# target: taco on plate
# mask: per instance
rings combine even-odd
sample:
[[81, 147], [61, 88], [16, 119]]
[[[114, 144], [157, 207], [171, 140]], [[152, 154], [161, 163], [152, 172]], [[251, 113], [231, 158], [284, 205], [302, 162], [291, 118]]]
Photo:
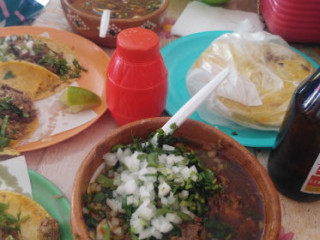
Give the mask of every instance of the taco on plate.
[[62, 80], [59, 76], [47, 70], [47, 69], [32, 63], [20, 61], [9, 61], [7, 62], [0, 62], [0, 84], [3, 85], [4, 84], [20, 91], [22, 91], [26, 94], [33, 100], [40, 100], [48, 97], [52, 95], [61, 90], [70, 84], [71, 82]]
[[22, 36], [13, 35], [0, 38], [0, 84], [4, 83], [19, 90], [24, 91], [27, 85], [30, 92], [30, 96], [36, 100], [50, 96], [62, 89], [80, 77], [82, 72], [86, 70], [79, 63], [73, 51], [69, 48], [49, 38], [38, 36], [33, 36], [26, 34]]
[[39, 204], [30, 198], [18, 193], [7, 191], [2, 190], [0, 193], [0, 240], [60, 240], [60, 226], [57, 220], [51, 217], [47, 211]]

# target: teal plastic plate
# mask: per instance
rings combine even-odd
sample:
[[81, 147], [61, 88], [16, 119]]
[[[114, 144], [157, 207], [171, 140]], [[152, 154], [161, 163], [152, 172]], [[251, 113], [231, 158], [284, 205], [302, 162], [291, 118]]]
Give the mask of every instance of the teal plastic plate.
[[71, 229], [70, 220], [70, 204], [67, 198], [63, 196], [63, 193], [52, 183], [47, 179], [41, 175], [37, 173], [32, 170], [28, 169], [29, 174], [31, 182], [31, 184], [33, 199], [45, 208], [50, 215], [54, 218], [57, 219], [60, 225], [61, 235], [61, 240], [73, 240]]
[[[194, 62], [200, 55], [210, 44], [214, 40], [220, 36], [229, 32], [227, 31], [212, 31], [210, 32], [203, 32], [194, 34], [179, 38], [165, 46], [161, 51], [164, 61], [168, 70], [168, 93], [166, 105], [166, 110], [170, 115], [174, 115], [190, 98], [189, 92], [185, 83], [185, 78], [187, 72]], [[249, 147], [273, 147], [277, 135], [277, 131], [261, 131], [248, 128], [234, 131], [235, 130], [222, 126], [215, 126], [222, 131], [236, 140], [243, 145]], [[197, 112], [196, 112], [190, 116], [190, 118], [196, 120], [212, 125], [201, 118]], [[295, 50], [309, 61], [316, 67], [318, 66], [315, 62], [302, 53], [294, 49]]]

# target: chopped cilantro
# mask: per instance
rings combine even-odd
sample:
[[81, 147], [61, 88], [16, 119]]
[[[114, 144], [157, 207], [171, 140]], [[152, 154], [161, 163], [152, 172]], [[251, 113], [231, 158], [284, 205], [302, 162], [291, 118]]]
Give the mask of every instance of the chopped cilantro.
[[111, 240], [111, 232], [110, 227], [108, 223], [105, 223], [102, 227], [105, 233], [104, 234], [102, 240]]
[[[8, 146], [10, 143], [10, 139], [6, 137], [5, 136], [5, 132], [7, 127], [8, 119], [9, 121], [9, 117], [10, 116], [6, 115], [5, 116], [2, 123], [0, 133], [0, 150], [2, 151], [4, 147]], [[1, 212], [1, 207], [0, 210]]]
[[204, 221], [204, 225], [206, 229], [210, 231], [210, 232], [215, 238], [220, 239], [230, 239], [234, 236], [235, 232], [235, 229], [230, 225], [222, 221], [223, 220], [205, 218]]
[[115, 187], [112, 179], [111, 179], [104, 175], [101, 174], [97, 177], [97, 181], [100, 185], [101, 183], [101, 186], [106, 188], [115, 189]]
[[125, 211], [125, 215], [128, 220], [130, 220], [131, 217], [136, 208], [135, 209], [132, 205], [128, 205], [127, 203], [127, 199], [128, 197], [129, 196], [125, 195], [122, 200], [122, 207]]
[[10, 97], [5, 97], [1, 99], [0, 104], [0, 111], [8, 111], [16, 114], [21, 118], [25, 118], [29, 117], [29, 114], [23, 111], [18, 107], [12, 103], [12, 98]]
[[9, 71], [7, 72], [6, 72], [3, 79], [6, 80], [11, 79], [9, 78], [14, 78], [15, 77], [13, 73], [11, 72], [13, 71]]
[[21, 213], [18, 213], [17, 216], [11, 215], [13, 214], [6, 213], [6, 211], [9, 207], [9, 204], [1, 203], [0, 204], [0, 228], [1, 228], [7, 232], [14, 231], [20, 231], [20, 224], [24, 222], [29, 219], [29, 217], [28, 215], [21, 217]]
[[104, 193], [102, 192], [97, 192], [99, 193], [95, 193], [92, 200], [94, 200], [92, 201], [96, 203], [100, 203], [104, 201], [105, 201], [106, 197]]

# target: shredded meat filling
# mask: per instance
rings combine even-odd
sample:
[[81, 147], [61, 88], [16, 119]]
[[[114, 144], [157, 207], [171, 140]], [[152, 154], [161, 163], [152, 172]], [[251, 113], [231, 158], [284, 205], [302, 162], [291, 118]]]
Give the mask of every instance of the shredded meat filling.
[[31, 99], [22, 92], [5, 85], [0, 87], [0, 126], [2, 126], [5, 116], [9, 117], [8, 123], [5, 130], [5, 136], [11, 139], [17, 140], [21, 138], [25, 135], [25, 131], [28, 123], [32, 122], [36, 117], [37, 112], [35, 108]]
[[0, 227], [0, 240], [9, 240], [13, 238], [15, 240], [22, 240], [21, 236], [18, 230], [13, 231], [13, 230], [9, 232], [10, 231], [6, 231]]
[[182, 235], [181, 237], [171, 237], [170, 240], [201, 240], [201, 233], [204, 229], [201, 220], [201, 218], [195, 217], [193, 222], [187, 222], [179, 225], [180, 229], [181, 229]]
[[40, 229], [42, 237], [41, 239], [44, 240], [60, 240], [60, 226], [57, 220], [52, 218], [45, 218], [41, 223]]

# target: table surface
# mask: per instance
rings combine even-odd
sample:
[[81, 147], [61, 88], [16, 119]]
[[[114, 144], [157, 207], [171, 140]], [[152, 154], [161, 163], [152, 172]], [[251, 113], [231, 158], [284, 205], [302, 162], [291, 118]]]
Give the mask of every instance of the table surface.
[[[43, 175], [61, 189], [70, 201], [71, 196], [73, 181], [78, 168], [85, 157], [92, 148], [109, 132], [118, 127], [110, 115], [108, 110], [99, 120], [87, 129], [73, 137], [58, 144], [42, 149], [24, 153], [28, 167]], [[279, 193], [282, 215], [282, 224], [287, 232], [291, 230], [295, 235], [294, 239], [305, 240], [318, 240], [320, 235], [320, 201], [312, 203], [302, 203], [291, 200], [280, 194]], [[51, 27], [69, 31], [72, 31], [65, 18], [62, 12], [60, 0], [51, 0], [41, 14], [32, 25], [39, 26]], [[165, 16], [169, 19], [176, 19], [190, 0], [171, 0]], [[230, 8], [256, 12], [257, 10], [257, 3], [253, 0], [231, 0], [226, 7]], [[297, 47], [320, 64], [315, 48], [319, 51], [320, 46], [299, 44], [298, 43]], [[251, 148], [250, 151], [256, 156], [263, 166], [265, 166], [269, 155], [270, 149], [265, 149]], [[175, 37], [169, 37], [160, 38], [160, 47], [164, 46], [176, 38]], [[115, 49], [110, 48], [103, 48], [110, 57]]]

